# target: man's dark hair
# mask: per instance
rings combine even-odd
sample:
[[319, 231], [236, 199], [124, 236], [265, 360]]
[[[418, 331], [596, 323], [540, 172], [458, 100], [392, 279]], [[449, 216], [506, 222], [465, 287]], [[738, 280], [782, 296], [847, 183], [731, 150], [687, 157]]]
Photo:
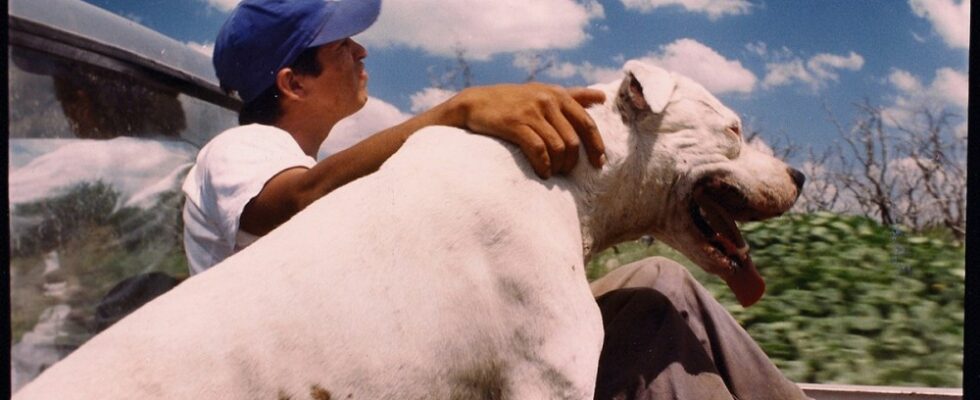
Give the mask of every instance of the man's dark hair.
[[[269, 125], [274, 125], [282, 116], [279, 88], [274, 84], [249, 103], [243, 105], [239, 115], [239, 124], [244, 125], [254, 123]], [[318, 76], [322, 73], [323, 67], [317, 57], [317, 46], [305, 50], [300, 54], [290, 67], [297, 75]]]

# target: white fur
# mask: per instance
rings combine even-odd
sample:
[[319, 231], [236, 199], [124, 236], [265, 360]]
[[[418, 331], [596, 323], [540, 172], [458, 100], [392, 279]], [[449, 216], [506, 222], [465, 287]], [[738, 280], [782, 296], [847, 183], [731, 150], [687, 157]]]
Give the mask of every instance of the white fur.
[[669, 241], [711, 271], [716, 267], [699, 258], [684, 207], [695, 179], [709, 173], [733, 174], [752, 191], [767, 192], [781, 208], [793, 189], [782, 163], [758, 154], [724, 131], [737, 117], [698, 84], [649, 65], [627, 64], [644, 87], [649, 105], [663, 104], [665, 113], [621, 115], [618, 83], [598, 87], [607, 92], [607, 102], [590, 110], [604, 137], [609, 162], [601, 171], [579, 164], [571, 176], [538, 181], [519, 150], [488, 138], [443, 127], [420, 130], [377, 173], [347, 185], [319, 201], [247, 249], [175, 288], [100, 334], [16, 394], [15, 399], [308, 399], [319, 387], [336, 399], [482, 398], [489, 394], [521, 399], [591, 399], [602, 338], [602, 322], [584, 275], [584, 259], [617, 241], [651, 233]]

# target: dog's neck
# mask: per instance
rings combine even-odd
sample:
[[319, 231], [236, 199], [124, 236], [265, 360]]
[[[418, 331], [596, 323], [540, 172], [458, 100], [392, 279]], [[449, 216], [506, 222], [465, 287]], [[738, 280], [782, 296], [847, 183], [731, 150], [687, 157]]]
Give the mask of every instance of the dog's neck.
[[663, 213], [657, 212], [657, 204], [665, 204], [670, 193], [670, 183], [649, 184], [651, 179], [672, 179], [665, 173], [659, 177], [644, 175], [646, 160], [652, 154], [637, 154], [640, 149], [648, 148], [647, 144], [638, 145], [638, 141], [654, 139], [640, 136], [630, 132], [633, 128], [627, 125], [616, 105], [616, 85], [595, 86], [606, 93], [607, 101], [588, 110], [603, 137], [607, 162], [602, 169], [583, 167], [575, 168], [569, 177], [569, 188], [575, 199], [582, 230], [583, 252], [586, 262], [602, 250], [623, 241], [635, 239], [645, 234], [649, 234], [652, 227], [660, 225]]

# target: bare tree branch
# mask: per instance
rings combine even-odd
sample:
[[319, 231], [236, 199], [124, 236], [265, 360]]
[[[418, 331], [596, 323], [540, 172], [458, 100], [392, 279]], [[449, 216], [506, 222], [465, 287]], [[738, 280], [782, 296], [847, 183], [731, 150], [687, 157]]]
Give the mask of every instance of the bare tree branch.
[[[889, 173], [889, 138], [885, 131], [880, 108], [871, 105], [866, 99], [863, 103], [856, 105], [860, 113], [858, 119], [850, 130], [845, 131], [831, 113], [830, 118], [834, 123], [851, 156], [858, 164], [856, 171], [846, 169], [839, 171], [837, 175], [844, 187], [852, 193], [862, 209], [868, 215], [876, 215], [883, 224], [889, 226], [897, 223], [894, 213], [894, 189], [895, 179]], [[839, 155], [842, 165], [847, 165], [847, 158], [843, 152]]]
[[458, 91], [473, 86], [473, 76], [471, 67], [469, 62], [466, 58], [466, 52], [464, 48], [459, 47], [454, 50], [455, 56], [453, 63], [449, 65], [445, 65], [441, 68], [441, 72], [437, 72], [435, 66], [430, 66], [427, 70], [431, 86], [436, 88], [454, 91]]
[[807, 150], [807, 156], [802, 166], [802, 171], [808, 178], [796, 206], [798, 210], [805, 212], [830, 211], [837, 211], [839, 207], [838, 203], [840, 192], [829, 163], [829, 159], [832, 154], [832, 148], [827, 148], [820, 154], [815, 153], [814, 148], [810, 147]]
[[962, 162], [965, 158], [966, 138], [957, 138], [951, 131], [951, 120], [957, 116], [945, 111], [935, 111], [924, 108], [917, 112], [915, 121], [922, 121], [912, 126], [900, 125], [896, 128], [904, 134], [898, 147], [903, 154], [915, 167], [913, 172], [917, 177], [917, 185], [914, 189], [921, 193], [918, 199], [924, 209], [930, 214], [924, 223], [912, 225], [918, 228], [925, 228], [928, 224], [944, 226], [949, 229], [957, 240], [963, 240], [965, 233], [965, 209], [966, 177]]
[[540, 53], [534, 53], [529, 56], [530, 60], [527, 70], [527, 76], [525, 80], [527, 82], [532, 82], [537, 80], [537, 75], [554, 67], [555, 63], [555, 59], [554, 56], [546, 56]]
[[859, 114], [847, 129], [840, 123], [825, 104], [828, 119], [836, 128], [840, 139], [823, 154], [817, 155], [809, 148], [805, 166], [811, 178], [801, 196], [802, 204], [798, 208], [806, 211], [825, 210], [839, 212], [859, 212], [875, 218], [887, 225], [901, 224], [917, 230], [941, 227], [948, 229], [957, 240], [963, 240], [965, 232], [966, 179], [966, 157], [967, 137], [956, 134], [953, 121], [960, 117], [947, 111], [923, 108], [914, 114], [914, 118], [887, 121], [882, 109], [866, 100], [855, 106]]

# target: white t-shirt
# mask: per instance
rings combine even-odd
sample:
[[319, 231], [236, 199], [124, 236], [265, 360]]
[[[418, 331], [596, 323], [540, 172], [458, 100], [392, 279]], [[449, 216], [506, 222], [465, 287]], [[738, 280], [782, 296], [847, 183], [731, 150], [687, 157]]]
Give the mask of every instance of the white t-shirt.
[[311, 168], [317, 161], [305, 154], [294, 139], [285, 131], [272, 126], [252, 124], [229, 129], [218, 135], [202, 148], [182, 187], [186, 199], [183, 211], [185, 251], [187, 255], [191, 274], [199, 274], [255, 241], [257, 237], [239, 229], [239, 220], [245, 205], [261, 191], [267, 181], [284, 170], [296, 167]]

